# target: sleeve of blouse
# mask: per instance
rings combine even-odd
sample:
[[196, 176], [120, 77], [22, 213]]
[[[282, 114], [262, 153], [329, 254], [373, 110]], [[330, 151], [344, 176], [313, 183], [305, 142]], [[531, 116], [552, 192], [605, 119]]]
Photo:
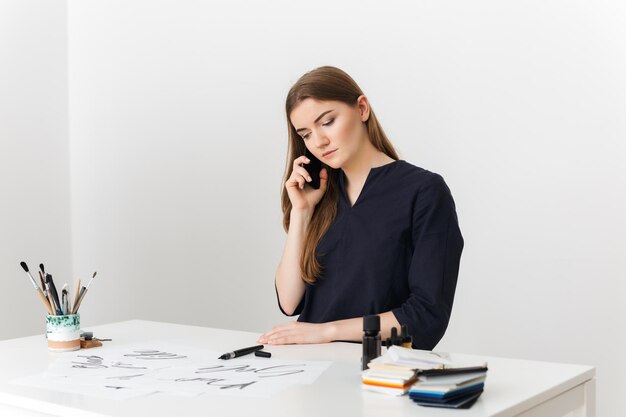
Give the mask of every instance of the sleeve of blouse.
[[287, 314], [283, 309], [280, 303], [280, 300], [276, 285], [276, 282], [275, 284], [275, 289], [278, 305], [280, 310], [285, 316], [292, 317], [300, 314], [302, 311], [304, 304], [305, 296], [304, 294], [299, 304], [296, 308], [294, 312], [291, 314]]
[[412, 231], [412, 239], [414, 247], [408, 274], [409, 297], [402, 305], [392, 311], [399, 323], [407, 325], [409, 333], [413, 338], [413, 348], [432, 350], [443, 336], [448, 325], [453, 303], [459, 269], [460, 260], [464, 242], [458, 223], [455, 204], [448, 186], [440, 175], [433, 173], [433, 178], [429, 180], [419, 189], [413, 206]]

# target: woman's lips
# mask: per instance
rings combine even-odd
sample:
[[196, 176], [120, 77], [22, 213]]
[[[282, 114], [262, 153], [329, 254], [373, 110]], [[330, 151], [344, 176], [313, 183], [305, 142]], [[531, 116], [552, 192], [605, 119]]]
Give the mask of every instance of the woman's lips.
[[327, 157], [332, 155], [337, 149], [334, 150], [330, 151], [329, 151], [323, 154], [323, 157]]

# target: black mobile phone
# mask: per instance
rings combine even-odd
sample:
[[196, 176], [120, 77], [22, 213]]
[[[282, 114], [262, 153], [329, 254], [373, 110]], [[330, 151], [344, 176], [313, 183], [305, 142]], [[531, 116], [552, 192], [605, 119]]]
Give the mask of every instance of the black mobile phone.
[[314, 189], [320, 189], [320, 173], [322, 166], [321, 161], [314, 156], [306, 147], [305, 150], [305, 156], [311, 161], [307, 164], [302, 165], [307, 171], [311, 177], [312, 181], [306, 183]]

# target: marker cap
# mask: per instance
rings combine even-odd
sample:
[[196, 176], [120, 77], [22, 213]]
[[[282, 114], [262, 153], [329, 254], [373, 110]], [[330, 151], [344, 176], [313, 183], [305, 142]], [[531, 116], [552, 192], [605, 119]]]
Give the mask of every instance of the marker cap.
[[380, 317], [377, 315], [369, 315], [364, 317], [363, 322], [363, 330], [367, 332], [374, 332], [376, 333], [380, 331]]

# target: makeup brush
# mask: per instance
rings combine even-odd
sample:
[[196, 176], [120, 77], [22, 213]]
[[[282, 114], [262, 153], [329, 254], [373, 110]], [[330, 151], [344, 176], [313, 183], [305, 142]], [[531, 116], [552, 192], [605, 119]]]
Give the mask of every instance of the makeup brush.
[[97, 273], [97, 271], [96, 271], [89, 282], [86, 287], [81, 288], [78, 299], [75, 303], [74, 307], [72, 311], [72, 314], [76, 314], [86, 294], [86, 293], [94, 279]]
[[47, 311], [50, 315], [54, 315], [53, 309], [51, 307], [47, 299], [44, 295], [42, 291], [39, 287], [30, 273], [28, 267], [26, 263], [22, 261], [20, 264], [29, 277], [34, 288], [37, 292]]

